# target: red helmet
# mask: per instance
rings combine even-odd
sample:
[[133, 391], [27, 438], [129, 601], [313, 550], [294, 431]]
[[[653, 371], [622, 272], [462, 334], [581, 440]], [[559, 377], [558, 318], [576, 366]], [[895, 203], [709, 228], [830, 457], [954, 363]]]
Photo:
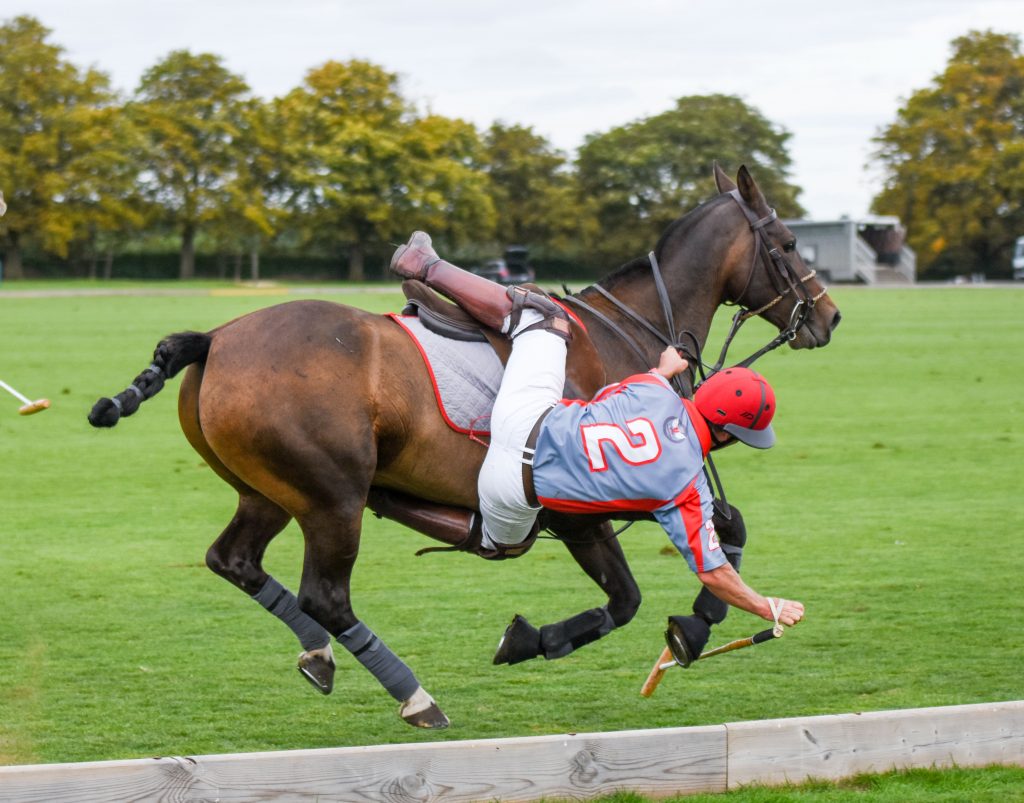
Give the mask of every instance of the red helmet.
[[732, 367], [720, 371], [711, 376], [697, 388], [693, 400], [700, 414], [710, 423], [718, 426], [741, 441], [756, 448], [767, 449], [775, 443], [775, 433], [770, 424], [775, 412], [775, 398], [773, 390], [764, 377], [746, 367]]

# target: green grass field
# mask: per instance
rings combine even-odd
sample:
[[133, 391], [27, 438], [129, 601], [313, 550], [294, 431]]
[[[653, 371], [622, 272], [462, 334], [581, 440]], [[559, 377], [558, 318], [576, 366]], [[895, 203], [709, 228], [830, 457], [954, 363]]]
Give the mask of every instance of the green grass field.
[[[543, 541], [523, 560], [493, 564], [465, 555], [412, 556], [428, 539], [368, 516], [352, 589], [356, 611], [410, 666], [450, 716], [453, 727], [441, 733], [414, 731], [399, 720], [393, 700], [342, 650], [334, 695], [319, 697], [293, 669], [299, 646], [280, 623], [204, 567], [205, 550], [234, 513], [234, 495], [186, 444], [175, 419], [177, 381], [110, 432], [93, 430], [84, 417], [97, 397], [120, 391], [146, 365], [157, 341], [171, 331], [207, 328], [285, 297], [257, 295], [0, 297], [0, 377], [30, 397], [49, 396], [53, 409], [32, 417], [17, 416], [18, 401], [0, 397], [0, 576], [5, 597], [0, 619], [0, 764], [58, 762], [683, 726], [751, 719], [1021, 699], [1024, 526], [1020, 489], [1024, 452], [1024, 290], [1008, 287], [936, 287], [907, 290], [838, 289], [832, 294], [845, 315], [832, 346], [816, 352], [776, 351], [758, 363], [779, 394], [778, 447], [766, 453], [735, 447], [717, 460], [730, 499], [744, 511], [750, 535], [742, 569], [756, 590], [805, 601], [808, 619], [778, 642], [669, 673], [652, 699], [637, 693], [661, 647], [666, 614], [686, 613], [699, 585], [656, 527], [638, 524], [622, 537], [645, 601], [631, 625], [561, 661], [494, 667], [489, 663], [504, 626], [517, 611], [539, 625], [604, 602], [559, 543]], [[270, 546], [267, 569], [295, 589], [301, 564], [301, 535], [293, 524]], [[329, 297], [376, 311], [397, 310], [401, 297], [379, 289]], [[754, 617], [735, 611], [713, 637], [715, 644], [761, 629]], [[768, 326], [757, 321], [735, 346], [737, 359], [772, 336]]]

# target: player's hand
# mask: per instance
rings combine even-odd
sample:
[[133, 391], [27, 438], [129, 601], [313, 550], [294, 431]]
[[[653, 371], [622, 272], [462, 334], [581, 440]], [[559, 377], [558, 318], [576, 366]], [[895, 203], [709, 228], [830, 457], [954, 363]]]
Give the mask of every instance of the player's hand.
[[677, 349], [669, 345], [661, 354], [659, 358], [659, 364], [654, 370], [659, 374], [665, 378], [670, 379], [688, 368], [688, 361], [680, 355]]
[[[798, 601], [779, 598], [768, 598], [770, 602], [769, 607], [769, 611], [773, 602], [778, 618], [778, 623], [788, 627], [798, 623], [803, 619], [805, 611], [804, 605]], [[775, 617], [772, 612], [763, 617], [769, 621], [775, 621]]]

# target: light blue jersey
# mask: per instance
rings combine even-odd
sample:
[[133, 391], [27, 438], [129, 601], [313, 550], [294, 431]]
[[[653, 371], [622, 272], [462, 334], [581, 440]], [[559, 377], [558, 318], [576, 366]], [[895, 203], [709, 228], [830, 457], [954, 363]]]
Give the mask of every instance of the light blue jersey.
[[712, 523], [713, 497], [703, 471], [703, 462], [712, 442], [709, 429], [690, 401], [680, 399], [665, 379], [653, 372], [636, 375], [603, 389], [589, 402], [565, 400], [545, 418], [537, 440], [533, 469], [534, 487], [539, 502], [549, 509], [573, 513], [651, 511], [694, 572], [707, 572], [726, 563]]

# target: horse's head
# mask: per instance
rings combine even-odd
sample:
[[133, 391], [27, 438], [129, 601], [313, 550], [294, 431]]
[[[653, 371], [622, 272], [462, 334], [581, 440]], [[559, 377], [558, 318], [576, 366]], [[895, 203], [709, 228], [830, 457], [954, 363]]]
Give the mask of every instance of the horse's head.
[[721, 193], [730, 195], [735, 201], [736, 216], [742, 214], [749, 237], [749, 246], [727, 282], [725, 290], [727, 299], [742, 306], [777, 326], [781, 332], [796, 327], [788, 343], [793, 349], [826, 346], [841, 317], [838, 309], [827, 293], [827, 289], [816, 277], [815, 272], [807, 267], [796, 248], [796, 237], [778, 218], [746, 167], [740, 166], [735, 184], [716, 163], [714, 169], [716, 184]]

